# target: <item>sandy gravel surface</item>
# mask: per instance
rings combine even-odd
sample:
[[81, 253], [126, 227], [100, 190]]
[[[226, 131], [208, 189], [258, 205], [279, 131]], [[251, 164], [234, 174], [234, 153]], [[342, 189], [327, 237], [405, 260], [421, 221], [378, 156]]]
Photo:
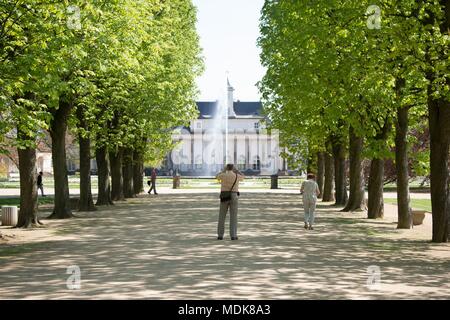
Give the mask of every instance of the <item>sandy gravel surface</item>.
[[[424, 224], [411, 230], [396, 230], [396, 206], [386, 205], [386, 219], [373, 221], [365, 219], [365, 213], [342, 213], [327, 204], [319, 204], [315, 231], [303, 230], [300, 196], [291, 193], [255, 191], [243, 191], [240, 202], [238, 241], [216, 241], [218, 205], [217, 193], [200, 193], [196, 190], [168, 192], [161, 191], [159, 196], [144, 196], [92, 213], [77, 213], [77, 218], [63, 221], [45, 221], [45, 226], [36, 230], [19, 230], [0, 227], [5, 239], [0, 245], [0, 299], [66, 299], [75, 298], [98, 299], [359, 299], [413, 299], [450, 298], [450, 244], [431, 244], [431, 215], [427, 215]], [[67, 267], [77, 265], [81, 271], [81, 290], [67, 289]], [[378, 276], [367, 271], [372, 265], [371, 272], [380, 271], [380, 283], [372, 285]]]

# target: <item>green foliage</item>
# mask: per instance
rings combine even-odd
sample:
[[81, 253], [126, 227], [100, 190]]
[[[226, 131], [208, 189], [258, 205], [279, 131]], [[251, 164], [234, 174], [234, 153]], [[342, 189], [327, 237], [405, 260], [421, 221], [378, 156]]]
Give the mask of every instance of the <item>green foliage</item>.
[[[449, 67], [448, 47], [449, 41], [448, 30], [440, 30], [439, 26], [444, 18], [444, 11], [439, 1], [387, 0], [373, 2], [352, 0], [286, 1], [266, 0], [262, 13], [259, 44], [262, 50], [261, 59], [268, 72], [259, 84], [263, 97], [264, 109], [270, 120], [271, 127], [280, 129], [284, 140], [288, 142], [291, 153], [307, 153], [324, 150], [327, 136], [345, 140], [350, 125], [357, 135], [365, 138], [365, 156], [373, 158], [391, 157], [390, 150], [393, 146], [392, 130], [386, 141], [381, 135], [383, 126], [387, 123], [390, 127], [394, 120], [397, 108], [406, 107], [411, 108], [411, 121], [418, 121], [425, 115], [428, 98], [442, 97], [449, 99], [448, 73]], [[381, 10], [381, 28], [368, 28], [373, 11], [368, 11], [369, 5], [377, 5]], [[434, 78], [430, 84], [430, 72]]]
[[177, 0], [167, 1], [157, 0], [137, 1], [129, 0], [29, 1], [4, 0], [0, 9], [1, 28], [0, 33], [0, 113], [0, 133], [9, 133], [13, 139], [0, 141], [0, 146], [9, 144], [13, 141], [19, 147], [33, 145], [41, 132], [47, 128], [62, 99], [74, 107], [70, 123], [73, 133], [94, 139], [97, 146], [105, 145], [112, 149], [122, 146], [145, 150], [150, 158], [159, 158], [171, 145], [171, 128], [184, 124], [196, 116], [195, 99], [196, 94], [195, 79], [203, 69], [196, 26], [196, 12], [191, 0]]

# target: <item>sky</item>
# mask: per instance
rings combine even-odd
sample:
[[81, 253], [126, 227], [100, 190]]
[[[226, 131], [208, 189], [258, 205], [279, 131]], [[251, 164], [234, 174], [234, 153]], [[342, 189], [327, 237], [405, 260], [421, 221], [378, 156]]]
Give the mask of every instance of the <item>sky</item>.
[[200, 36], [200, 44], [203, 49], [203, 54], [205, 65], [205, 72], [197, 81], [200, 92], [199, 101], [212, 101], [222, 98], [226, 91], [226, 80], [228, 75], [231, 84], [235, 90], [234, 96], [235, 100], [248, 101], [260, 101], [260, 96], [256, 84], [263, 76], [265, 72], [261, 65], [259, 55], [260, 51], [256, 43], [259, 36], [259, 19], [264, 0], [192, 0], [198, 11], [198, 18], [197, 29]]

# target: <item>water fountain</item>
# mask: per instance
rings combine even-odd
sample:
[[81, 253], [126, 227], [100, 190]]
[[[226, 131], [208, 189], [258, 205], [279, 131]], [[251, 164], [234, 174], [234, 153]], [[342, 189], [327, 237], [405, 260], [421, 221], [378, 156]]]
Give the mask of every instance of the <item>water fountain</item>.
[[[232, 94], [230, 102], [230, 94], [226, 95], [223, 95], [220, 99], [216, 101], [212, 118], [208, 121], [203, 140], [205, 144], [204, 147], [204, 155], [203, 159], [205, 168], [203, 174], [209, 176], [213, 176], [223, 168], [229, 154], [229, 140], [228, 142], [229, 128], [228, 122], [229, 116], [229, 107], [232, 106]], [[231, 87], [228, 82], [228, 90], [229, 92]]]

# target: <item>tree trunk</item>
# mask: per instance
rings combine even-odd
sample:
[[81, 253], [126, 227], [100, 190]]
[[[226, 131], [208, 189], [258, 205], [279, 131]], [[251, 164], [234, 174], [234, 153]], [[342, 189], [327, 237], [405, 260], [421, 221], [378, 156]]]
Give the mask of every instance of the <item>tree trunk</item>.
[[143, 156], [141, 152], [135, 150], [134, 152], [133, 159], [133, 182], [134, 194], [137, 195], [144, 191], [143, 176], [144, 169]]
[[37, 184], [36, 151], [34, 148], [27, 148], [23, 149], [18, 149], [20, 181], [20, 207], [17, 228], [29, 228], [41, 224], [38, 217], [38, 201]]
[[319, 194], [318, 198], [322, 198], [323, 197], [323, 193], [325, 168], [325, 156], [324, 152], [318, 152], [317, 157], [317, 182], [320, 192], [320, 196]]
[[106, 147], [101, 147], [96, 150], [97, 173], [98, 175], [98, 194], [96, 206], [114, 205], [111, 198], [111, 187], [109, 177], [110, 173], [109, 168], [109, 162], [108, 155]]
[[371, 162], [369, 181], [368, 188], [368, 218], [373, 219], [384, 218], [384, 207], [383, 192], [384, 170], [384, 159], [380, 159], [375, 158]]
[[[80, 188], [79, 211], [94, 211], [97, 209], [94, 205], [92, 193], [91, 188], [91, 141], [89, 137], [84, 137], [80, 132], [79, 136], [80, 176]], [[88, 129], [81, 106], [77, 111], [78, 118], [81, 128]]]
[[52, 156], [54, 176], [54, 185], [55, 193], [53, 213], [48, 217], [51, 219], [64, 219], [73, 217], [70, 204], [70, 200], [67, 169], [66, 148], [66, 143], [67, 121], [72, 108], [71, 104], [60, 99], [59, 107], [60, 108], [53, 113], [53, 118], [50, 124], [50, 133], [52, 141]]
[[123, 183], [124, 197], [127, 198], [131, 198], [135, 197], [134, 191], [133, 180], [133, 150], [129, 148], [125, 148], [127, 149], [124, 149], [123, 158], [123, 166], [122, 170], [123, 176]]
[[123, 183], [123, 172], [122, 168], [123, 152], [123, 148], [119, 147], [117, 151], [110, 152], [110, 164], [111, 168], [112, 188], [111, 197], [113, 201], [121, 201], [125, 200], [124, 194]]
[[325, 159], [325, 175], [324, 190], [322, 200], [324, 202], [331, 202], [335, 200], [333, 192], [334, 187], [333, 182], [334, 176], [333, 157], [327, 151], [324, 155]]
[[[450, 199], [449, 182], [450, 184], [449, 169], [450, 123], [450, 101], [444, 97], [438, 98], [433, 97], [434, 90], [431, 85], [435, 79], [435, 74], [431, 72], [426, 75], [430, 83], [428, 93], [429, 126], [430, 132], [430, 174], [433, 229], [432, 241], [438, 243], [449, 241], [450, 223]], [[439, 0], [443, 10], [443, 17], [440, 27], [441, 32], [447, 35], [450, 29], [450, 0]], [[431, 65], [436, 63], [430, 59], [430, 53], [427, 53], [427, 62]], [[430, 16], [431, 19], [436, 19], [436, 14], [431, 11]], [[448, 76], [446, 85], [450, 85]]]
[[450, 209], [449, 174], [449, 166], [450, 125], [450, 102], [442, 100], [433, 100], [430, 96], [428, 105], [429, 109], [430, 145], [431, 193], [432, 210], [433, 230], [432, 241], [438, 243], [443, 242], [447, 242], [449, 238]]
[[397, 228], [402, 229], [410, 229], [412, 226], [412, 218], [410, 204], [409, 185], [408, 162], [408, 147], [407, 143], [408, 123], [408, 108], [404, 107], [397, 109], [396, 133], [395, 140], [395, 155], [397, 179], [397, 194], [398, 216], [398, 223]]
[[[368, 190], [368, 218], [371, 219], [384, 218], [384, 202], [383, 197], [384, 175], [384, 166], [385, 162], [384, 158], [374, 158], [371, 163]], [[389, 118], [387, 118], [382, 128], [377, 134], [375, 138], [378, 141], [383, 142], [387, 140], [391, 127], [391, 123]]]
[[345, 207], [342, 211], [347, 212], [351, 211], [364, 210], [366, 209], [365, 204], [364, 175], [362, 161], [362, 151], [364, 143], [364, 139], [356, 135], [352, 127], [350, 127], [349, 134], [349, 150], [350, 172], [350, 191], [349, 198]]
[[345, 173], [345, 149], [342, 142], [338, 142], [334, 141], [333, 144], [334, 169], [335, 173], [335, 205], [339, 206], [342, 205], [344, 206], [346, 203], [346, 196]]

